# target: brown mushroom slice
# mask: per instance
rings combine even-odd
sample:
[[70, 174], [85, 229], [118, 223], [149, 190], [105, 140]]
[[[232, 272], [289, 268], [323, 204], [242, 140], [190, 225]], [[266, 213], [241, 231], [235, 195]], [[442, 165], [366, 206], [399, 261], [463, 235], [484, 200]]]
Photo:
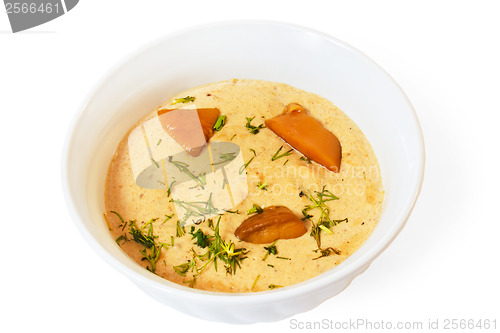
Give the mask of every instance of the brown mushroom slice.
[[168, 134], [192, 156], [198, 156], [205, 145], [214, 134], [213, 127], [215, 123], [220, 115], [220, 110], [217, 108], [200, 108], [198, 109], [163, 109], [158, 111], [158, 116], [163, 127]]
[[306, 233], [307, 230], [302, 220], [298, 217], [289, 209], [283, 206], [271, 206], [269, 207], [263, 208], [263, 212], [259, 214], [256, 214], [246, 219], [235, 231], [235, 236], [244, 241], [259, 244], [271, 243], [278, 239], [290, 239], [299, 237]]
[[295, 103], [291, 103], [286, 106], [283, 113], [270, 119], [265, 122], [266, 126], [290, 145], [308, 158], [322, 165], [332, 172], [340, 172], [341, 156], [341, 145], [337, 137], [323, 126], [320, 122], [308, 114], [307, 110], [299, 104]]

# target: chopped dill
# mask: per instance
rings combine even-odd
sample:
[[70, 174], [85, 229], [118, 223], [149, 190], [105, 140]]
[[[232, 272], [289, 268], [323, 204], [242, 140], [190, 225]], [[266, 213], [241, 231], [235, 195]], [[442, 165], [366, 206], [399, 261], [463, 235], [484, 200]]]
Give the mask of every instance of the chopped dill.
[[269, 255], [269, 254], [276, 255], [278, 252], [276, 246], [277, 240], [270, 245], [264, 248], [266, 251], [266, 253], [262, 260], [263, 261], [265, 261]]
[[219, 231], [221, 216], [219, 216], [213, 235], [207, 235], [207, 249], [205, 253], [198, 254], [194, 249], [191, 249], [193, 258], [184, 263], [173, 267], [175, 272], [183, 277], [189, 272], [193, 273], [191, 279], [183, 282], [186, 283], [191, 287], [193, 287], [198, 277], [213, 263], [214, 268], [217, 272], [217, 265], [218, 261], [223, 262], [227, 274], [236, 274], [237, 268], [241, 268], [241, 261], [245, 259], [248, 252], [245, 248], [236, 248], [234, 243], [231, 241], [226, 241], [221, 238]]
[[275, 257], [278, 259], [287, 260], [291, 260], [291, 258], [279, 256]]
[[258, 181], [260, 182], [257, 185], [257, 186], [260, 190], [264, 190], [267, 191], [267, 186], [268, 186], [267, 182], [261, 183], [263, 182]]
[[194, 180], [203, 188], [204, 185], [206, 185], [206, 173], [203, 173], [197, 176], [196, 176], [189, 170], [189, 166], [187, 163], [179, 161], [175, 161], [172, 156], [169, 156], [168, 161], [178, 168], [178, 170], [184, 173]]
[[140, 249], [140, 253], [144, 256], [141, 260], [146, 260], [150, 262], [151, 268], [147, 267], [147, 269], [151, 271], [153, 273], [155, 273], [156, 267], [156, 263], [158, 260], [161, 254], [161, 250], [165, 245], [166, 244], [161, 244], [159, 245], [153, 245], [153, 246], [148, 253], [147, 249], [141, 250]]
[[181, 225], [180, 221], [177, 221], [176, 226], [176, 237], [182, 237], [185, 233], [185, 229], [183, 225]]
[[194, 271], [194, 270], [196, 267], [196, 262], [191, 260], [186, 261], [188, 262], [175, 266], [173, 266], [174, 271], [178, 274], [182, 276], [186, 276], [186, 273], [189, 271]]
[[278, 288], [279, 288], [283, 287], [280, 285], [271, 284], [267, 286], [269, 287], [268, 288], [271, 290]]
[[249, 150], [252, 151], [254, 155], [249, 161], [240, 167], [239, 172], [240, 175], [244, 172], [250, 163], [252, 162], [256, 155], [255, 150], [251, 149]]
[[218, 209], [213, 205], [212, 198], [213, 193], [210, 193], [209, 197], [207, 201], [194, 201], [190, 202], [179, 200], [175, 200], [173, 199], [169, 200], [185, 210], [187, 212], [184, 214], [183, 221], [185, 221], [191, 217], [199, 217], [201, 218], [200, 222], [205, 219], [206, 216], [211, 214], [218, 213]]
[[120, 220], [122, 223], [123, 224], [125, 224], [125, 222], [121, 215], [115, 211], [110, 211], [110, 213], [112, 213], [116, 215]]
[[233, 210], [235, 211], [231, 210], [225, 210], [224, 208], [224, 212], [229, 213], [235, 214], [239, 214], [239, 210]]
[[[302, 210], [303, 220], [309, 220], [311, 223], [311, 231], [310, 235], [314, 238], [317, 244], [317, 249], [313, 252], [320, 252], [321, 254], [317, 259], [328, 256], [333, 253], [340, 254], [340, 252], [332, 247], [322, 248], [321, 243], [321, 232], [323, 231], [329, 234], [332, 234], [331, 228], [342, 222], [348, 222], [347, 218], [339, 220], [331, 219], [329, 215], [330, 212], [325, 203], [329, 201], [338, 200], [340, 199], [334, 195], [323, 186], [321, 192], [315, 191], [312, 195], [310, 192], [306, 195], [302, 190], [299, 194], [299, 196], [306, 196], [313, 203], [307, 206]], [[312, 221], [313, 216], [308, 213], [317, 208], [320, 212], [320, 216], [317, 222]]]
[[267, 264], [268, 267], [274, 268], [274, 265], [270, 264]]
[[226, 115], [222, 115], [218, 117], [213, 127], [213, 130], [218, 131], [219, 131], [223, 128], [226, 123], [227, 116]]
[[319, 224], [318, 226], [324, 231], [329, 234], [330, 234], [334, 233], [323, 224]]
[[320, 252], [320, 255], [317, 257], [312, 259], [315, 260], [320, 259], [320, 258], [329, 256], [329, 255], [333, 253], [340, 256], [341, 252], [331, 247], [328, 247], [324, 249], [317, 249], [313, 251], [316, 252]]
[[232, 161], [233, 160], [236, 158], [236, 153], [234, 152], [230, 152], [228, 153], [223, 153], [219, 155], [220, 161], [216, 163], [213, 163], [213, 165], [216, 165]]
[[305, 161], [307, 164], [311, 164], [311, 160], [308, 158], [304, 156], [301, 156], [300, 159], [301, 160]]
[[[135, 221], [129, 221], [129, 232], [132, 236], [134, 241], [145, 246], [147, 249], [151, 249], [155, 244], [155, 240], [158, 236], [153, 236], [153, 222], [157, 219], [152, 219], [139, 229]], [[146, 232], [142, 231], [147, 227], [149, 227]]]
[[[139, 228], [137, 225], [135, 220], [128, 221], [129, 227], [129, 232], [132, 236], [132, 240], [144, 246], [144, 249], [138, 250], [144, 256], [140, 261], [146, 260], [150, 262], [150, 267], [145, 267], [151, 272], [155, 273], [156, 268], [156, 264], [161, 254], [161, 249], [168, 246], [163, 243], [156, 244], [155, 240], [159, 236], [155, 236], [153, 232], [153, 223], [158, 219], [152, 219]], [[117, 243], [122, 240], [129, 240], [124, 236], [117, 239]]]
[[168, 186], [167, 193], [167, 197], [170, 197], [172, 188], [174, 184], [176, 181], [177, 180], [173, 180], [169, 187]]
[[157, 168], [160, 168], [160, 166], [157, 161], [152, 158], [151, 159], [151, 160]]
[[279, 155], [278, 155], [282, 149], [283, 147], [284, 146], [280, 146], [280, 147], [275, 153], [272, 157], [271, 160], [274, 161], [280, 158], [291, 155], [293, 149], [288, 150], [288, 151], [283, 153]]
[[179, 98], [176, 99], [170, 104], [173, 105], [180, 103], [187, 103], [195, 101], [195, 97], [191, 96], [185, 96], [187, 97]]
[[254, 203], [252, 207], [253, 208], [251, 208], [246, 212], [248, 215], [258, 213], [256, 214], [260, 214], [263, 213], [263, 209], [258, 205]]
[[124, 235], [119, 236], [116, 240], [115, 240], [118, 245], [120, 245], [120, 243], [123, 239], [123, 243], [122, 244], [126, 242], [127, 240], [126, 236]]
[[171, 219], [174, 215], [175, 214], [167, 215], [165, 213], [165, 217], [166, 217], [162, 223], [163, 224]]
[[200, 229], [198, 229], [195, 233], [195, 228], [196, 227], [192, 226], [190, 232], [188, 232], [192, 235], [192, 239], [196, 239], [196, 240], [195, 244], [202, 248], [204, 248], [208, 246], [210, 242], [209, 239], [210, 236], [205, 235], [203, 231]]
[[255, 279], [251, 288], [251, 291], [254, 291], [256, 285], [258, 280], [259, 280], [260, 276], [261, 275], [257, 275]]
[[[122, 231], [124, 231], [127, 226], [128, 222], [128, 221], [124, 223], [122, 227]], [[120, 224], [119, 228], [121, 226]]]
[[[146, 260], [150, 262], [150, 267], [145, 267], [154, 274], [156, 269], [156, 264], [160, 257], [162, 248], [166, 248], [170, 245], [159, 242], [157, 245], [156, 240], [157, 236], [154, 235], [153, 230], [153, 223], [159, 219], [155, 218], [152, 219], [139, 228], [135, 220], [132, 220], [125, 222], [121, 215], [114, 211], [110, 211], [119, 218], [123, 226], [122, 231], [128, 225], [128, 233], [132, 236], [132, 240], [144, 246], [144, 249], [138, 250], [143, 256], [141, 261]], [[119, 246], [121, 241], [125, 242], [129, 240], [125, 235], [119, 236], [116, 240], [116, 242]], [[174, 215], [169, 216], [167, 215], [166, 221]]]
[[259, 133], [259, 131], [263, 128], [265, 128], [265, 125], [263, 124], [261, 124], [257, 126], [252, 125], [251, 123], [255, 116], [251, 118], [247, 117], [246, 118], [247, 123], [246, 123], [245, 127], [249, 129], [251, 134], [255, 134]]

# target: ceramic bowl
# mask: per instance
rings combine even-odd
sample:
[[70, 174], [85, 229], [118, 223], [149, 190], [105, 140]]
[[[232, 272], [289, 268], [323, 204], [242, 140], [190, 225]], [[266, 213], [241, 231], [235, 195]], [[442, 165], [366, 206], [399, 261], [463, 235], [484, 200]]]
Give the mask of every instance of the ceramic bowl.
[[[133, 281], [138, 287], [157, 300], [184, 313], [208, 320], [235, 323], [246, 323], [276, 321], [313, 308], [341, 291], [385, 249], [402, 229], [417, 199], [423, 178], [424, 162], [424, 144], [417, 117], [405, 94], [389, 75], [365, 55], [331, 36], [303, 27], [282, 23], [254, 21], [235, 21], [200, 26], [169, 35], [142, 48], [108, 73], [95, 88], [81, 108], [69, 131], [63, 158], [63, 184], [68, 207], [74, 221], [89, 244], [102, 258]], [[232, 78], [255, 79], [281, 82], [325, 97], [337, 105], [358, 125], [368, 138], [379, 160], [386, 194], [382, 213], [377, 227], [362, 247], [341, 264], [321, 275], [296, 285], [258, 293], [231, 294], [200, 291], [181, 286], [161, 278], [140, 267], [119, 248], [111, 236], [104, 219], [104, 186], [107, 168], [119, 143], [129, 128], [145, 115], [173, 95], [192, 87]]]

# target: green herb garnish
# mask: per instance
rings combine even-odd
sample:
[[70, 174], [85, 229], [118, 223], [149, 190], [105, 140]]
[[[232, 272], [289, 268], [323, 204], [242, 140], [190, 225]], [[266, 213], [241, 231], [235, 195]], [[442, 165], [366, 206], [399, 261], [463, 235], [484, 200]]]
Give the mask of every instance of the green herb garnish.
[[267, 186], [269, 185], [265, 182], [263, 183], [259, 181], [259, 184], [258, 182], [257, 186], [260, 190], [264, 190], [267, 191]]
[[263, 128], [265, 128], [265, 125], [263, 124], [261, 124], [257, 126], [252, 125], [251, 123], [255, 116], [251, 118], [247, 117], [246, 118], [247, 123], [246, 123], [245, 127], [249, 129], [251, 134], [255, 134], [259, 133], [259, 131]]
[[256, 214], [260, 214], [263, 213], [263, 209], [258, 205], [254, 203], [252, 207], [253, 208], [251, 208], [246, 212], [248, 215], [258, 213]]
[[176, 99], [170, 104], [173, 105], [180, 103], [187, 103], [195, 101], [195, 97], [191, 96], [185, 96], [187, 97], [179, 98]]
[[277, 288], [281, 288], [283, 286], [279, 285], [272, 284], [268, 285], [268, 288], [272, 290]]
[[302, 160], [306, 162], [307, 164], [311, 164], [311, 160], [308, 158], [304, 156], [300, 157], [300, 160]]
[[121, 221], [121, 225], [118, 227], [120, 227], [124, 224], [126, 223], [120, 214], [115, 211], [110, 211], [110, 213], [112, 213], [116, 215], [120, 220]]
[[[129, 221], [129, 232], [132, 236], [134, 241], [145, 246], [148, 249], [152, 248], [155, 244], [155, 240], [158, 236], [153, 236], [153, 222], [157, 219], [152, 219], [139, 229], [135, 221]], [[147, 232], [144, 232], [144, 229], [149, 226]]]
[[226, 123], [227, 116], [226, 115], [222, 115], [218, 117], [213, 127], [213, 130], [218, 131], [219, 131], [223, 128]]
[[257, 275], [257, 277], [255, 279], [251, 288], [251, 291], [254, 291], [256, 285], [258, 280], [259, 280], [260, 276], [261, 275]]
[[192, 235], [192, 239], [196, 239], [196, 240], [195, 244], [202, 248], [204, 248], [208, 246], [209, 244], [209, 236], [205, 235], [203, 231], [200, 229], [198, 229], [195, 233], [194, 231], [195, 227], [193, 225], [191, 228], [190, 234]]
[[312, 259], [315, 260], [320, 259], [320, 258], [329, 256], [329, 255], [333, 253], [340, 256], [341, 252], [331, 247], [328, 247], [324, 249], [318, 249], [314, 251], [316, 252], [320, 252], [320, 255], [317, 257]]
[[189, 170], [189, 166], [187, 163], [173, 160], [172, 156], [169, 156], [168, 161], [178, 168], [178, 170], [184, 173], [194, 180], [203, 188], [204, 185], [206, 185], [206, 173], [203, 173], [197, 176], [196, 176]]
[[189, 271], [194, 271], [194, 270], [196, 267], [196, 262], [191, 260], [186, 261], [188, 262], [175, 266], [173, 266], [174, 271], [178, 274], [182, 276], [186, 276], [186, 273]]
[[[302, 210], [303, 220], [309, 220], [311, 223], [311, 231], [310, 235], [314, 238], [317, 244], [317, 248], [314, 252], [321, 252], [320, 256], [313, 259], [318, 259], [322, 257], [325, 257], [333, 253], [340, 254], [340, 252], [332, 247], [322, 248], [321, 243], [321, 232], [332, 233], [331, 228], [342, 222], [348, 222], [347, 218], [339, 220], [331, 219], [329, 216], [329, 209], [324, 202], [326, 202], [340, 199], [339, 198], [334, 195], [323, 187], [321, 192], [315, 191], [313, 195], [312, 193], [305, 194], [302, 190], [299, 194], [300, 197], [306, 195], [308, 199], [313, 203], [307, 206]], [[320, 216], [316, 223], [312, 220], [313, 216], [308, 213], [317, 208], [320, 212]]]
[[173, 186], [176, 181], [177, 180], [173, 180], [169, 187], [168, 186], [167, 193], [167, 197], [170, 197], [172, 189]]
[[240, 175], [244, 172], [250, 163], [252, 162], [256, 155], [255, 150], [251, 149], [249, 150], [252, 151], [254, 155], [249, 161], [240, 167], [239, 172]]
[[207, 235], [207, 249], [205, 253], [199, 254], [192, 248], [193, 257], [185, 263], [173, 267], [174, 269], [179, 275], [185, 276], [189, 270], [193, 273], [191, 279], [184, 282], [189, 284], [190, 287], [193, 287], [198, 277], [213, 263], [214, 269], [217, 270], [218, 261], [223, 262], [227, 274], [236, 274], [237, 268], [241, 268], [241, 261], [245, 259], [248, 252], [243, 248], [236, 248], [234, 243], [231, 241], [226, 241], [222, 239], [219, 233], [219, 228], [221, 217], [220, 215], [214, 230], [214, 235]]
[[161, 244], [159, 245], [153, 245], [153, 246], [148, 253], [147, 249], [141, 250], [140, 249], [140, 253], [144, 256], [141, 260], [146, 260], [150, 262], [151, 268], [147, 267], [147, 269], [151, 271], [153, 273], [155, 273], [156, 267], [156, 263], [158, 260], [161, 254], [161, 250], [165, 245], [166, 244]]
[[280, 146], [280, 148], [276, 151], [274, 155], [273, 155], [271, 160], [274, 161], [280, 158], [291, 155], [293, 149], [288, 150], [287, 152], [283, 153], [280, 155], [278, 155], [281, 150], [283, 147], [284, 146]]
[[[144, 246], [144, 249], [138, 251], [144, 256], [141, 260], [146, 260], [150, 262], [150, 267], [145, 267], [154, 274], [156, 269], [156, 264], [160, 257], [162, 248], [167, 248], [169, 244], [161, 243], [156, 244], [156, 239], [159, 236], [155, 236], [153, 232], [153, 223], [159, 219], [152, 219], [139, 228], [135, 220], [132, 220], [125, 222], [121, 215], [114, 211], [110, 212], [117, 215], [123, 226], [122, 231], [128, 223], [129, 228], [128, 233], [132, 236], [132, 240]], [[121, 241], [128, 242], [126, 235], [121, 235], [116, 240], [116, 242], [119, 246]], [[164, 222], [171, 218], [173, 214], [170, 216], [166, 215], [166, 218]]]
[[225, 210], [224, 208], [224, 212], [229, 213], [235, 214], [239, 214], [239, 210]]
[[157, 161], [155, 161], [152, 157], [151, 160], [157, 168], [160, 168], [160, 166]]
[[132, 236], [134, 241], [144, 246], [145, 248], [139, 251], [143, 256], [142, 260], [148, 260], [151, 266], [146, 268], [155, 274], [156, 264], [161, 254], [161, 249], [167, 246], [166, 244], [162, 243], [156, 244], [155, 239], [159, 237], [153, 234], [153, 223], [158, 219], [152, 219], [145, 224], [140, 228], [139, 228], [134, 220], [129, 221], [129, 232]]
[[212, 198], [213, 193], [210, 193], [209, 197], [207, 201], [196, 201], [190, 202], [179, 200], [175, 200], [173, 199], [169, 200], [177, 205], [182, 208], [186, 211], [182, 221], [186, 221], [189, 217], [198, 217], [202, 220], [204, 220], [206, 216], [211, 214], [218, 213], [218, 209], [213, 205]]
[[182, 226], [180, 221], [177, 221], [176, 226], [176, 237], [182, 237], [185, 233], [185, 229], [183, 225]]
[[122, 230], [123, 232], [127, 226], [128, 222], [128, 221], [124, 223], [123, 226], [122, 225], [118, 225], [120, 226], [118, 227], [122, 226]]
[[272, 244], [267, 247], [265, 247], [263, 248], [267, 251], [265, 255], [262, 260], [263, 261], [265, 261], [269, 255], [269, 254], [276, 255], [278, 252], [276, 246], [277, 240], [272, 243]]
[[233, 160], [236, 158], [236, 153], [234, 152], [231, 152], [227, 153], [223, 153], [219, 155], [219, 157], [221, 161], [218, 162], [213, 164], [214, 165], [216, 165], [232, 161]]
[[122, 244], [126, 242], [127, 240], [126, 236], [122, 235], [120, 236], [115, 240], [118, 245], [120, 245], [120, 243], [123, 239], [123, 243]]
[[161, 223], [163, 224], [169, 220], [174, 216], [174, 214], [168, 215], [165, 214], [165, 218], [163, 222]]

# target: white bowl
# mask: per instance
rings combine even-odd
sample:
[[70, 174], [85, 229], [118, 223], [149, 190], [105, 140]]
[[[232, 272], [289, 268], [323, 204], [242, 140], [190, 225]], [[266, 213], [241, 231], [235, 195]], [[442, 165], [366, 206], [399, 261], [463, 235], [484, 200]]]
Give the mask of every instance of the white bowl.
[[[405, 95], [392, 78], [365, 55], [330, 36], [302, 27], [281, 23], [253, 21], [240, 21], [204, 25], [170, 35], [143, 48], [109, 73], [93, 91], [70, 129], [63, 157], [63, 181], [65, 194], [70, 213], [88, 243], [109, 263], [123, 273], [148, 294], [163, 303], [188, 314], [209, 320], [236, 323], [249, 323], [261, 321], [276, 321], [313, 308], [341, 291], [381, 253], [402, 229], [414, 205], [422, 184], [424, 165], [424, 148], [422, 135], [416, 115]], [[379, 160], [386, 194], [382, 214], [377, 227], [364, 245], [340, 265], [321, 275], [299, 284], [271, 291], [243, 294], [230, 294], [199, 291], [175, 284], [159, 277], [140, 267], [119, 248], [112, 237], [103, 218], [104, 206], [104, 185], [107, 168], [119, 142], [132, 125], [171, 96], [191, 87], [232, 78], [256, 79], [282, 82], [327, 98], [338, 106], [357, 123], [372, 145]]]

